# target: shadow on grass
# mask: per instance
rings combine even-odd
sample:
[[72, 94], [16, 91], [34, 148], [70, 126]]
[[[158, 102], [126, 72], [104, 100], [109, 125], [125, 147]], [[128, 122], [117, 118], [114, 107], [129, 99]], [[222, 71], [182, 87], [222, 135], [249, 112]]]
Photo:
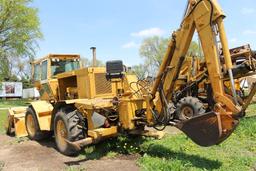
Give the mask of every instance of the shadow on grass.
[[253, 116], [246, 116], [244, 119], [243, 117], [244, 121], [246, 119], [256, 119], [256, 115], [251, 115]]
[[82, 162], [89, 160], [97, 160], [108, 155], [109, 152], [113, 152], [118, 155], [122, 155], [139, 154], [142, 156], [146, 153], [148, 156], [168, 159], [170, 160], [174, 159], [179, 160], [184, 164], [191, 163], [195, 167], [202, 169], [210, 170], [217, 169], [221, 167], [222, 163], [216, 160], [212, 160], [198, 156], [199, 155], [192, 155], [181, 152], [171, 150], [161, 145], [156, 144], [152, 144], [146, 148], [142, 147], [143, 143], [147, 141], [151, 141], [152, 140], [139, 137], [133, 137], [119, 138], [109, 139], [111, 140], [106, 140], [96, 145], [87, 147], [84, 152], [82, 152], [79, 160], [66, 162], [64, 163], [68, 166], [73, 166], [78, 165]]
[[220, 161], [207, 159], [208, 158], [201, 157], [198, 155], [192, 155], [177, 151], [173, 151], [161, 145], [151, 145], [146, 152], [148, 156], [154, 157], [165, 158], [169, 160], [175, 159], [181, 161], [184, 165], [188, 163], [188, 162], [192, 164], [195, 167], [202, 169], [210, 170], [219, 169], [222, 165], [222, 163]]

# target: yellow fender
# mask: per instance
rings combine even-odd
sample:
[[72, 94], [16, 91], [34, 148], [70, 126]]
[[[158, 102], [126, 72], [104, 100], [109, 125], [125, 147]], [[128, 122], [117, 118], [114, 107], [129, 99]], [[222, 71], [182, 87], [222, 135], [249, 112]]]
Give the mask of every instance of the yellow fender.
[[33, 108], [34, 112], [35, 111], [37, 119], [38, 119], [39, 126], [41, 131], [50, 131], [51, 129], [51, 123], [53, 107], [52, 104], [47, 101], [34, 101], [36, 102], [31, 102], [30, 104]]

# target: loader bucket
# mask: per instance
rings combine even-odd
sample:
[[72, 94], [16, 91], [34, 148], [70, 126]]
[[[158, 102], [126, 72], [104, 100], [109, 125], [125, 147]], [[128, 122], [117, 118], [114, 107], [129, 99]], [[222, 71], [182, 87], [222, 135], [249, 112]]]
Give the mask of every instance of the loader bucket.
[[22, 137], [27, 136], [27, 133], [25, 125], [25, 115], [27, 108], [28, 107], [13, 107], [15, 108], [10, 108], [8, 111], [8, 120], [6, 124], [6, 133], [9, 135], [13, 135], [13, 134], [17, 137]]
[[228, 115], [222, 115], [214, 112], [210, 112], [203, 115], [198, 116], [178, 124], [177, 127], [178, 128], [182, 131], [198, 145], [206, 147], [219, 144], [229, 137], [235, 129], [238, 124], [239, 124], [239, 120], [234, 119], [232, 116]]

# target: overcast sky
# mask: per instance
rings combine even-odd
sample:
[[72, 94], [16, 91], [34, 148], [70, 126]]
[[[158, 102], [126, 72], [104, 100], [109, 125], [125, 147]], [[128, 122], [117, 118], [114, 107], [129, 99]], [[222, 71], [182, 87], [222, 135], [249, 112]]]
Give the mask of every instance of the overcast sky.
[[[169, 37], [172, 31], [178, 28], [182, 17], [187, 0], [95, 0], [36, 0], [32, 5], [39, 9], [39, 13], [44, 40], [39, 42], [40, 48], [37, 54], [38, 58], [51, 53], [73, 53], [80, 54], [84, 57], [91, 58], [91, 52], [89, 48], [93, 46], [97, 46], [97, 55], [100, 60], [104, 61], [116, 59], [122, 59], [126, 65], [130, 66], [143, 62], [139, 55], [139, 47], [143, 39], [147, 37], [156, 35], [160, 36]], [[227, 16], [225, 23], [230, 46], [229, 48], [245, 44], [250, 43], [253, 49], [256, 49], [256, 5], [255, 0], [218, 0]]]

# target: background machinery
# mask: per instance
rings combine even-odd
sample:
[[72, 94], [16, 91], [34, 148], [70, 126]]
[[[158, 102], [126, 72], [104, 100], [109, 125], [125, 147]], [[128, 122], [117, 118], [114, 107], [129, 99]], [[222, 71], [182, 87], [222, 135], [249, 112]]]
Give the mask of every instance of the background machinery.
[[[25, 124], [29, 139], [40, 140], [54, 133], [56, 144], [59, 151], [66, 155], [76, 155], [85, 146], [107, 138], [116, 136], [120, 133], [137, 134], [145, 134], [145, 126], [162, 130], [168, 125], [175, 126], [181, 130], [196, 143], [202, 146], [209, 146], [221, 143], [231, 134], [239, 123], [239, 118], [244, 117], [244, 112], [256, 91], [254, 83], [248, 97], [241, 98], [237, 94], [236, 84], [235, 80], [253, 73], [255, 61], [253, 57], [245, 57], [241, 60], [237, 57], [231, 57], [227, 42], [223, 20], [225, 16], [216, 0], [189, 0], [180, 28], [174, 32], [170, 41], [157, 76], [152, 84], [137, 79], [135, 75], [127, 73], [121, 61], [110, 61], [106, 63], [106, 67], [91, 67], [79, 69], [79, 57], [50, 56], [33, 64], [35, 86], [39, 89], [41, 96], [41, 101], [32, 102], [25, 112]], [[201, 42], [205, 61], [201, 62], [196, 59], [185, 59], [186, 54], [195, 31], [197, 31]], [[19, 114], [12, 109], [9, 116], [14, 119]], [[13, 127], [13, 120], [10, 119], [9, 129]]]

